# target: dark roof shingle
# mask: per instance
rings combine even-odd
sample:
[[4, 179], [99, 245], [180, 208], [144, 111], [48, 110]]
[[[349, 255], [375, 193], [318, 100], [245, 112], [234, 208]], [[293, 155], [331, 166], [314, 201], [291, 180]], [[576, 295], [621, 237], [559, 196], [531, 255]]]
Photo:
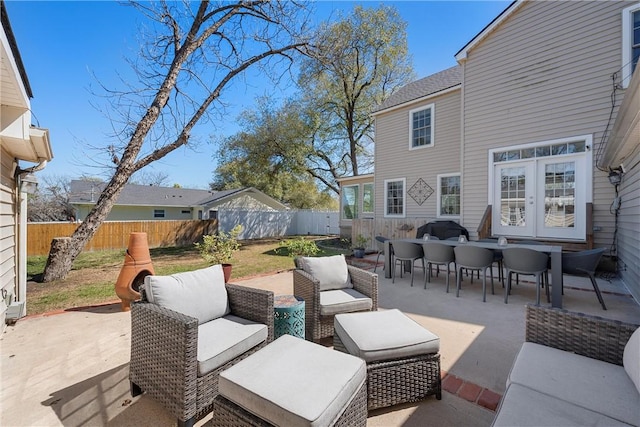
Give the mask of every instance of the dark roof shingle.
[[450, 68], [410, 83], [400, 89], [387, 98], [384, 102], [374, 109], [374, 113], [384, 110], [439, 92], [461, 84], [462, 80], [461, 71], [461, 67], [456, 65]]

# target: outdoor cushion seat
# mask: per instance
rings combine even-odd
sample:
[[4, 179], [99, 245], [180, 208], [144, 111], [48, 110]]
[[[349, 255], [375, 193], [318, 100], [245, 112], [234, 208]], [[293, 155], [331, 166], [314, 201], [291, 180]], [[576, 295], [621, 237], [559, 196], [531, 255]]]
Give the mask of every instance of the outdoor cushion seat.
[[507, 389], [502, 400], [492, 425], [510, 427], [516, 426], [529, 427], [582, 427], [586, 426], [601, 427], [629, 426], [627, 424], [580, 406], [566, 402], [513, 382]]
[[268, 329], [266, 325], [254, 322], [232, 315], [228, 315], [203, 324], [198, 327], [198, 342], [197, 346], [198, 376], [203, 376], [241, 355], [266, 340], [268, 335]]
[[[261, 419], [278, 426], [331, 426], [342, 414], [360, 390], [365, 387], [366, 373], [365, 364], [361, 359], [288, 335], [284, 335], [259, 351], [220, 374], [219, 390], [221, 396]], [[366, 408], [361, 408], [363, 415], [359, 424], [366, 421]], [[218, 408], [216, 404], [213, 421], [215, 426]]]
[[439, 352], [440, 344], [440, 338], [405, 315], [398, 309], [381, 311], [352, 314], [342, 314], [336, 315], [334, 324], [337, 334], [350, 354], [357, 356], [368, 362], [409, 357], [411, 356]]
[[338, 313], [361, 311], [370, 311], [372, 308], [372, 299], [353, 289], [342, 289], [340, 290], [335, 290], [325, 291], [320, 293], [320, 314], [324, 316], [334, 315]]
[[333, 339], [333, 346], [335, 350], [351, 354], [365, 360], [367, 367], [367, 408], [371, 410], [403, 403], [419, 401], [431, 395], [435, 395], [437, 399], [441, 400], [440, 342], [439, 337], [427, 330], [397, 309], [379, 311], [339, 314], [334, 317], [335, 333]]
[[492, 427], [532, 426], [596, 426], [631, 425], [640, 427], [640, 325], [559, 309], [526, 304], [526, 342], [522, 345], [513, 365], [506, 384], [506, 391], [497, 410]]
[[[611, 418], [633, 425], [640, 423], [640, 395], [624, 367], [530, 342], [525, 342], [517, 356], [507, 381], [507, 385], [515, 383], [561, 400], [599, 413]], [[594, 392], [597, 390], [615, 390], [615, 393]]]

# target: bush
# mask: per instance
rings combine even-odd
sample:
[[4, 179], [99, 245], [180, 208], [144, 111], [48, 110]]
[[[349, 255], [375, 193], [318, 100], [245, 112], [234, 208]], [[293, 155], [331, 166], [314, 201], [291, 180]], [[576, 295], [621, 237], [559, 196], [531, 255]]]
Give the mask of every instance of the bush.
[[234, 253], [240, 249], [240, 244], [237, 240], [237, 238], [242, 231], [242, 226], [238, 224], [229, 232], [220, 231], [214, 235], [203, 235], [203, 243], [195, 243], [195, 245], [203, 259], [213, 265], [218, 264], [226, 264], [230, 263]]
[[318, 254], [320, 250], [314, 241], [305, 239], [304, 237], [300, 237], [295, 239], [288, 239], [281, 242], [279, 246], [286, 248], [290, 257], [303, 256], [312, 256]]

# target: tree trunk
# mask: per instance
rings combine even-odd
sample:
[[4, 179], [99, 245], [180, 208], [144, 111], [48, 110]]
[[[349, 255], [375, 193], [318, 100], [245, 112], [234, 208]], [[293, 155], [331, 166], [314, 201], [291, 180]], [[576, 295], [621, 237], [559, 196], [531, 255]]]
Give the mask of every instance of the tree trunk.
[[71, 244], [72, 240], [70, 237], [59, 237], [52, 240], [49, 254], [42, 279], [45, 283], [56, 279], [49, 278], [47, 281], [47, 275], [54, 278], [63, 277], [71, 270], [73, 260], [68, 257], [67, 254], [68, 249]]

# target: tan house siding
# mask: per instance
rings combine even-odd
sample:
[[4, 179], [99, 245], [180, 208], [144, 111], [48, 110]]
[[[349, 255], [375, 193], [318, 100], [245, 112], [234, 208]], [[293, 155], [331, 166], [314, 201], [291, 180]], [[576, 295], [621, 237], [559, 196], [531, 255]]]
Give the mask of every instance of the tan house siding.
[[[592, 134], [595, 154], [608, 121], [611, 108], [612, 76], [620, 67], [621, 55], [621, 11], [629, 2], [554, 2], [536, 1], [526, 3], [469, 52], [464, 66], [464, 140], [463, 179], [462, 188], [464, 203], [462, 222], [474, 235], [488, 202], [488, 152], [490, 148], [503, 147]], [[606, 245], [612, 238], [610, 225], [613, 217], [607, 212], [613, 196], [613, 188], [607, 181], [606, 174], [594, 171], [594, 223], [603, 229], [595, 235], [596, 246]]]
[[617, 236], [617, 252], [620, 258], [620, 274], [622, 278], [637, 299], [640, 300], [640, 195], [640, 151], [637, 150], [634, 157], [628, 159], [627, 167], [627, 171], [619, 188], [619, 194], [622, 200], [619, 216], [619, 228]]
[[[460, 90], [455, 90], [443, 95], [431, 97], [419, 103], [408, 105], [376, 116], [375, 158], [377, 159], [375, 175], [375, 218], [384, 218], [385, 180], [406, 178], [406, 213], [406, 219], [423, 218], [426, 222], [437, 217], [437, 174], [460, 173]], [[411, 150], [409, 148], [409, 111], [434, 103], [434, 146]], [[421, 177], [433, 190], [433, 194], [420, 205], [407, 194], [407, 192]]]
[[[6, 152], [4, 148], [0, 148], [0, 262], [0, 289], [13, 293], [17, 282], [16, 273], [16, 263], [17, 243], [15, 218], [16, 214], [14, 197], [15, 181], [13, 177], [13, 172], [15, 164], [13, 157]], [[0, 330], [4, 330], [6, 305], [3, 299], [0, 299]]]

